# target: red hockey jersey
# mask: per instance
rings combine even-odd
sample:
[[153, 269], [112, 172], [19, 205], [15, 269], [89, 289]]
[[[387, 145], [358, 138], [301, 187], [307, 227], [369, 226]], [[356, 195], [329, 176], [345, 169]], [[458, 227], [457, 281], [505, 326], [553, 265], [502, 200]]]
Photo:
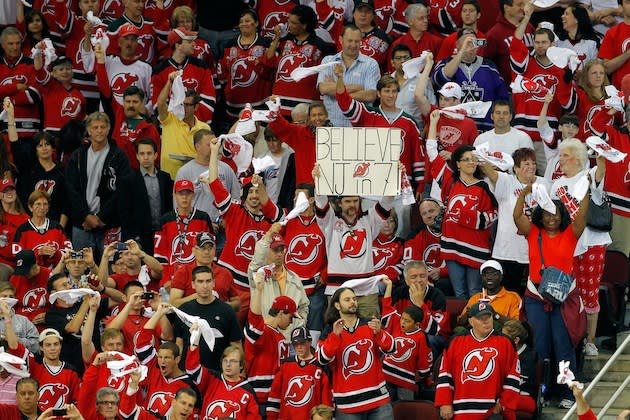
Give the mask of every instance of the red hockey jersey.
[[312, 102], [320, 100], [321, 95], [317, 87], [317, 75], [312, 75], [296, 82], [291, 76], [291, 72], [298, 67], [311, 67], [320, 64], [322, 59], [326, 54], [328, 48], [322, 40], [313, 33], [308, 38], [303, 41], [299, 41], [290, 35], [282, 40], [279, 50], [279, 56], [276, 57], [275, 66], [277, 68], [273, 90], [273, 94], [281, 98], [282, 104], [281, 111], [283, 115], [289, 116], [292, 109], [300, 102]]
[[162, 38], [158, 37], [159, 33], [154, 22], [141, 16], [139, 22], [130, 21], [124, 14], [109, 24], [107, 34], [110, 41], [107, 54], [118, 55], [120, 48], [118, 44], [119, 30], [125, 23], [129, 23], [135, 26], [139, 32], [138, 39], [138, 43], [136, 51], [138, 59], [143, 61], [151, 65], [155, 64], [159, 55], [159, 51], [165, 47], [167, 42]]
[[[43, 226], [37, 228], [30, 220], [18, 227], [15, 234], [13, 251], [16, 255], [21, 249], [31, 249], [35, 253], [37, 260], [37, 264], [41, 267], [54, 268], [61, 258], [61, 249], [72, 249], [72, 244], [65, 235], [63, 227], [59, 223], [49, 220], [47, 217]], [[50, 256], [40, 254], [41, 248], [45, 245], [53, 246], [56, 250], [54, 254]]]
[[51, 407], [58, 408], [62, 408], [67, 404], [76, 403], [79, 393], [80, 381], [76, 371], [65, 364], [65, 362], [61, 362], [60, 366], [53, 366], [49, 365], [44, 361], [38, 361], [33, 354], [29, 351], [19, 342], [16, 350], [10, 349], [9, 352], [14, 355], [26, 360], [28, 369], [32, 378], [36, 380], [39, 384], [39, 410], [43, 411]]
[[613, 213], [625, 217], [630, 217], [630, 135], [626, 127], [620, 130], [609, 126], [606, 129], [606, 133], [608, 144], [618, 150], [627, 154], [623, 161], [615, 163], [606, 160], [606, 174], [604, 182], [604, 189], [610, 199]]
[[192, 212], [188, 215], [178, 215], [174, 210], [162, 216], [161, 222], [162, 228], [154, 234], [154, 255], [157, 260], [161, 262], [164, 268], [163, 278], [168, 281], [172, 276], [181, 266], [194, 264], [195, 259], [192, 252], [195, 244], [197, 235], [203, 232], [213, 232], [211, 220], [208, 214], [200, 210], [193, 208]]
[[250, 0], [248, 4], [256, 10], [260, 20], [260, 35], [270, 39], [274, 37], [274, 26], [287, 23], [291, 11], [297, 4], [297, 2], [292, 0]]
[[372, 30], [362, 34], [362, 39], [360, 49], [361, 53], [376, 60], [382, 70], [386, 69], [387, 65], [390, 60], [390, 56], [388, 48], [391, 43], [391, 38], [377, 27]]
[[287, 244], [287, 250], [285, 256], [285, 262], [287, 269], [295, 273], [302, 281], [306, 295], [311, 295], [315, 289], [318, 278], [321, 285], [325, 282], [327, 267], [325, 240], [324, 236], [316, 220], [314, 215], [309, 217], [305, 216], [299, 216], [295, 219], [289, 220], [284, 229], [283, 236]]
[[227, 417], [237, 420], [260, 420], [260, 414], [253, 388], [246, 378], [236, 383], [226, 380], [223, 375], [202, 367], [200, 363], [199, 346], [194, 349], [189, 349], [186, 360], [186, 369], [196, 384], [203, 397], [203, 404], [200, 416], [201, 420], [212, 420]]
[[[25, 276], [11, 275], [10, 282], [15, 289], [15, 297], [18, 301], [14, 308], [16, 314], [23, 315], [32, 321], [38, 315], [45, 312], [48, 305], [48, 300], [47, 283], [52, 271], [45, 267], [40, 267], [40, 272], [34, 277], [29, 279]], [[39, 324], [39, 327], [43, 327], [43, 324]]]
[[[564, 79], [565, 69], [557, 67], [552, 64], [544, 65], [531, 55], [523, 40], [513, 38], [510, 47], [510, 62], [513, 72], [544, 86], [554, 94], [554, 99], [549, 106], [547, 116], [549, 124], [553, 129], [558, 129], [558, 121], [563, 112], [574, 112], [577, 106], [577, 93], [571, 82], [567, 83]], [[542, 141], [537, 126], [537, 122], [544, 103], [545, 93], [536, 94], [527, 92], [527, 93], [513, 93], [514, 113], [513, 127], [525, 131], [533, 141]]]
[[440, 269], [440, 277], [448, 277], [448, 271], [445, 260], [442, 258], [440, 245], [441, 233], [435, 233], [427, 228], [423, 228], [411, 239], [405, 241], [402, 260], [403, 265], [410, 260], [424, 261], [430, 269]]
[[[432, 335], [439, 335], [447, 338], [451, 335], [450, 319], [449, 314], [446, 308], [446, 299], [443, 293], [438, 289], [432, 286], [428, 285], [425, 291], [424, 303], [420, 307], [423, 313], [423, 320], [421, 324], [421, 329], [426, 333]], [[409, 288], [406, 284], [397, 288], [393, 292], [391, 305], [401, 314], [406, 308], [415, 304], [410, 300]]]
[[403, 251], [403, 241], [395, 237], [388, 238], [381, 234], [379, 234], [374, 240], [372, 244], [372, 250], [374, 262], [375, 275], [385, 275], [394, 282], [397, 282], [402, 272], [403, 267], [402, 263]]
[[18, 227], [29, 220], [29, 216], [25, 213], [21, 214], [13, 214], [6, 212], [4, 213], [5, 223], [0, 225], [0, 262], [8, 265], [13, 268], [15, 267], [15, 254], [13, 251], [13, 240]]
[[374, 0], [374, 23], [389, 36], [396, 39], [408, 31], [408, 25], [404, 16], [404, 12], [407, 6], [406, 2], [402, 0]]
[[430, 0], [429, 9], [429, 21], [433, 30], [442, 37], [445, 37], [456, 31], [462, 27], [461, 11], [464, 1], [462, 0]]
[[269, 395], [267, 410], [267, 420], [292, 420], [309, 418], [311, 409], [316, 406], [322, 404], [332, 407], [332, 395], [328, 376], [321, 366], [314, 357], [309, 360], [298, 360], [297, 356], [281, 361], [280, 369], [275, 374]]
[[303, 183], [315, 184], [312, 175], [312, 170], [316, 162], [315, 128], [308, 125], [303, 125], [291, 124], [283, 116], [279, 116], [276, 120], [271, 122], [269, 126], [276, 136], [295, 150], [299, 150], [299, 153], [294, 153], [296, 174], [296, 185]]
[[160, 417], [165, 416], [170, 408], [171, 402], [179, 389], [186, 388], [190, 388], [193, 384], [192, 379], [185, 373], [177, 377], [168, 378], [162, 375], [160, 367], [158, 364], [158, 356], [154, 342], [155, 336], [155, 331], [151, 329], [142, 328], [134, 343], [135, 352], [142, 364], [148, 367], [148, 371], [147, 378], [143, 381], [142, 385], [146, 393], [146, 399], [144, 399], [144, 408]]
[[235, 274], [234, 279], [237, 286], [249, 290], [249, 282], [247, 278], [247, 268], [253, 257], [256, 242], [261, 238], [273, 223], [279, 220], [281, 212], [271, 199], [262, 208], [262, 214], [258, 215], [251, 214], [241, 203], [231, 199], [230, 194], [222, 183], [220, 179], [208, 184], [215, 198], [215, 203], [223, 219], [226, 232], [226, 241], [218, 263]]
[[[627, 45], [630, 40], [630, 24], [622, 22], [607, 30], [598, 53], [598, 58], [605, 60], [611, 60], [627, 51]], [[612, 75], [611, 82], [614, 86], [621, 87], [622, 85], [622, 78], [630, 72], [630, 61], [625, 60], [622, 65]]]
[[607, 126], [620, 126], [624, 124], [624, 113], [619, 111], [612, 115], [608, 114], [609, 108], [604, 107], [604, 99], [594, 102], [589, 98], [585, 90], [578, 86], [577, 91], [578, 100], [576, 112], [580, 122], [577, 138], [584, 142], [590, 136], [604, 137]]
[[514, 418], [514, 412], [519, 395], [520, 383], [520, 372], [518, 355], [511, 340], [507, 337], [496, 333], [492, 333], [484, 339], [480, 340], [473, 336], [471, 332], [453, 337], [442, 357], [435, 399], [435, 406], [453, 405], [454, 419], [475, 419], [484, 418], [491, 415], [499, 398], [504, 411], [504, 418]]
[[265, 56], [269, 43], [267, 39], [257, 36], [253, 43], [247, 46], [240, 44], [240, 38], [235, 39], [226, 45], [223, 56], [217, 65], [217, 76], [224, 90], [227, 111], [230, 116], [238, 118], [239, 113], [249, 102], [253, 107], [262, 105], [268, 98], [272, 89], [273, 73], [272, 60], [267, 60]]
[[157, 99], [168, 79], [169, 74], [174, 71], [183, 70], [182, 81], [186, 90], [193, 90], [200, 95], [201, 101], [197, 110], [196, 115], [198, 119], [204, 122], [211, 123], [216, 103], [216, 95], [213, 78], [213, 71], [202, 61], [193, 57], [189, 57], [182, 63], [178, 63], [171, 58], [162, 61], [154, 67], [151, 79], [152, 89], [152, 102], [157, 105]]
[[156, 127], [149, 121], [143, 118], [136, 120], [126, 119], [123, 113], [116, 115], [116, 123], [113, 128], [112, 138], [116, 141], [117, 146], [125, 153], [132, 169], [135, 170], [139, 168], [139, 163], [137, 157], [135, 142], [146, 138], [150, 138], [156, 143], [157, 149], [157, 157], [156, 162], [160, 163], [161, 137]]
[[[10, 97], [13, 104], [17, 131], [20, 138], [32, 138], [37, 132], [41, 131], [41, 124], [39, 108], [40, 95], [36, 81], [38, 80], [32, 59], [22, 55], [14, 62], [9, 62], [6, 57], [0, 58], [0, 98]], [[22, 90], [22, 85], [26, 86], [26, 90]], [[42, 76], [39, 80], [45, 80]], [[2, 126], [6, 126], [5, 122]]]
[[255, 391], [258, 402], [265, 405], [269, 394], [274, 376], [280, 365], [280, 360], [289, 357], [289, 345], [281, 331], [266, 324], [262, 316], [254, 314], [250, 311], [248, 314], [247, 322], [244, 329], [245, 341], [244, 347], [246, 359], [246, 363], [249, 381], [252, 385]]
[[58, 134], [62, 127], [72, 120], [84, 120], [86, 115], [86, 102], [85, 98], [79, 89], [73, 86], [67, 89], [59, 82], [50, 76], [44, 83], [39, 85], [38, 89], [42, 96], [44, 115], [44, 120], [43, 124], [44, 130]]
[[381, 352], [387, 354], [395, 351], [395, 345], [393, 337], [382, 329], [375, 337], [374, 331], [367, 325], [368, 319], [357, 319], [355, 326], [345, 326], [340, 335], [335, 334], [328, 328], [323, 332], [318, 345], [318, 360], [323, 364], [329, 364], [332, 372], [333, 396], [337, 409], [345, 413], [356, 413], [368, 411], [390, 402], [389, 394], [386, 388], [381, 359]]
[[382, 322], [385, 328], [394, 338], [396, 349], [394, 353], [387, 354], [383, 360], [383, 368], [386, 381], [398, 386], [415, 391], [417, 382], [430, 374], [433, 361], [433, 353], [428, 344], [425, 332], [420, 328], [413, 332], [404, 333], [400, 327], [400, 314], [391, 304], [391, 298], [384, 298], [382, 304]]

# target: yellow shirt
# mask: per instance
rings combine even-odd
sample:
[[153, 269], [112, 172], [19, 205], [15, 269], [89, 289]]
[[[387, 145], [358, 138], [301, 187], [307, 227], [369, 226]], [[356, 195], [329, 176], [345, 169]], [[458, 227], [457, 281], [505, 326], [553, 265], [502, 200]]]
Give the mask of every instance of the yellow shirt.
[[185, 122], [178, 119], [173, 113], [168, 112], [167, 117], [161, 123], [162, 127], [160, 169], [168, 173], [174, 181], [177, 172], [188, 160], [196, 158], [196, 153], [193, 142], [193, 137], [196, 132], [201, 129], [210, 129], [209, 125], [199, 120], [195, 116], [195, 123], [192, 128]]

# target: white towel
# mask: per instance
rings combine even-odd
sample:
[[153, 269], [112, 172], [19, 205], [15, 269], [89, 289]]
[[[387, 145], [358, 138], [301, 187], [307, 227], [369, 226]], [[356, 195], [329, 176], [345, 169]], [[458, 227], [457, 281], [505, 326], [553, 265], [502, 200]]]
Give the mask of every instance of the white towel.
[[553, 46], [548, 48], [547, 52], [547, 56], [551, 61], [554, 65], [560, 68], [565, 68], [568, 66], [573, 72], [577, 69], [580, 64], [577, 52], [573, 50], [566, 48], [562, 48]]
[[308, 208], [309, 204], [308, 199], [304, 192], [300, 192], [296, 200], [294, 208], [286, 215], [284, 219], [281, 223], [282, 225], [286, 225], [288, 221], [296, 218], [303, 212]]
[[481, 101], [472, 101], [458, 104], [440, 109], [440, 112], [454, 118], [459, 119], [463, 119], [463, 114], [471, 118], [484, 118], [487, 114], [492, 104], [493, 103], [489, 101], [485, 102]]
[[78, 301], [78, 300], [87, 295], [100, 295], [97, 291], [87, 288], [79, 288], [75, 289], [71, 289], [58, 291], [49, 295], [49, 301], [52, 305], [57, 299], [63, 300], [66, 304], [72, 305]]
[[557, 384], [566, 384], [570, 389], [575, 384], [579, 389], [583, 389], [583, 384], [575, 381], [575, 376], [569, 367], [571, 362], [563, 360], [559, 362], [559, 373], [557, 377]]
[[538, 183], [534, 183], [532, 186], [532, 197], [543, 209], [552, 214], [556, 214], [556, 207], [549, 195], [549, 194], [544, 184]]
[[600, 155], [604, 157], [611, 162], [616, 163], [623, 161], [627, 155], [627, 154], [619, 151], [611, 146], [605, 141], [599, 137], [595, 136], [591, 136], [586, 139], [586, 144], [592, 149]]
[[57, 59], [56, 51], [51, 41], [48, 37], [39, 42], [43, 42], [45, 47], [43, 50], [37, 47], [33, 47], [31, 51], [31, 57], [34, 58], [40, 56], [43, 52], [44, 58], [44, 67], [48, 67], [55, 59]]
[[94, 34], [91, 35], [90, 39], [92, 46], [96, 46], [95, 45], [100, 43], [102, 47], [103, 51], [106, 51], [108, 47], [110, 42], [109, 38], [106, 33], [106, 31], [102, 28], [97, 28]]
[[182, 77], [183, 71], [179, 69], [178, 74], [174, 79], [172, 83], [169, 102], [168, 107], [168, 111], [173, 113], [179, 120], [183, 120], [185, 114], [184, 109], [184, 103], [186, 95], [186, 89], [183, 83]]
[[338, 61], [335, 61], [310, 67], [298, 67], [294, 69], [291, 73], [291, 78], [296, 81], [299, 81], [311, 75], [317, 74], [324, 71], [329, 68], [339, 63]]
[[[5, 370], [11, 374], [24, 378], [30, 376], [25, 360], [6, 352], [3, 347], [0, 347], [0, 366]], [[17, 364], [19, 368], [15, 366]]]
[[548, 92], [548, 88], [537, 82], [526, 78], [520, 75], [517, 75], [514, 81], [509, 85], [513, 93], [528, 93], [537, 94], [541, 96], [545, 96]]
[[216, 338], [223, 337], [223, 334], [218, 330], [216, 328], [210, 327], [208, 321], [197, 316], [193, 316], [186, 313], [174, 307], [171, 307], [171, 310], [189, 327], [193, 325], [193, 324], [197, 324], [201, 335], [211, 351], [215, 350], [214, 349]]
[[356, 296], [365, 296], [374, 294], [378, 294], [379, 290], [378, 288], [378, 284], [382, 278], [387, 277], [384, 275], [371, 276], [371, 277], [352, 280], [345, 281], [343, 284], [343, 287], [347, 287], [352, 289], [355, 293]]
[[13, 308], [18, 301], [18, 300], [14, 298], [4, 297], [0, 297], [0, 300], [6, 302], [9, 307], [12, 308]]
[[625, 97], [623, 91], [619, 91], [616, 87], [612, 85], [607, 85], [609, 86], [605, 86], [605, 91], [609, 98], [605, 99], [605, 106], [623, 112], [625, 111], [626, 102]]
[[146, 286], [148, 286], [151, 280], [151, 279], [147, 265], [142, 265], [141, 268], [140, 272], [138, 275], [138, 280], [145, 288], [146, 290]]
[[543, 8], [548, 8], [552, 6], [558, 2], [560, 0], [534, 0], [533, 3], [536, 6]]
[[242, 136], [252, 133], [256, 132], [257, 128], [255, 122], [253, 118], [253, 111], [251, 106], [249, 102], [241, 113], [235, 129], [236, 133]]
[[259, 174], [267, 169], [272, 168], [278, 167], [277, 166], [273, 159], [270, 156], [266, 155], [260, 158], [252, 158], [252, 164], [254, 168], [254, 173]]
[[90, 22], [95, 26], [101, 25], [102, 24], [102, 20], [98, 17], [94, 15], [93, 11], [88, 11], [86, 15], [86, 20]]
[[513, 168], [514, 164], [513, 158], [509, 154], [498, 151], [489, 151], [489, 143], [484, 143], [475, 147], [473, 154], [484, 161], [488, 162], [497, 167], [502, 171], [507, 171]]
[[222, 141], [224, 151], [229, 152], [229, 157], [233, 160], [237, 167], [238, 173], [246, 172], [252, 162], [253, 150], [253, 146], [240, 135], [236, 133], [226, 134], [220, 136], [218, 140]]
[[401, 189], [402, 205], [409, 205], [416, 203], [415, 195], [410, 182], [407, 177], [406, 170], [404, 166], [402, 166], [401, 171]]
[[407, 61], [402, 64], [404, 75], [405, 78], [410, 79], [416, 76], [424, 69], [426, 62], [426, 58], [430, 51], [423, 51], [420, 56]]
[[140, 372], [140, 378], [139, 382], [141, 382], [147, 377], [148, 369], [147, 367], [141, 364], [136, 355], [132, 356], [119, 352], [111, 351], [107, 353], [111, 356], [118, 357], [119, 360], [108, 361], [107, 366], [110, 370], [112, 376], [117, 377], [127, 376], [131, 373], [138, 371]]

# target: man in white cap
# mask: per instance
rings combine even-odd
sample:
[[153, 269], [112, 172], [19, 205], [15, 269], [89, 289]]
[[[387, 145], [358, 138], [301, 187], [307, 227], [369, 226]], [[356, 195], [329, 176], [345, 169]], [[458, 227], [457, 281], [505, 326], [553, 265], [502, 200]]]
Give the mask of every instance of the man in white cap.
[[495, 260], [488, 260], [481, 265], [480, 269], [482, 285], [482, 291], [470, 297], [466, 306], [458, 318], [458, 323], [465, 324], [469, 314], [470, 309], [479, 301], [484, 301], [490, 303], [498, 315], [504, 318], [508, 318], [519, 319], [522, 305], [522, 301], [518, 293], [506, 290], [502, 285], [503, 273], [503, 269], [500, 263]]
[[42, 411], [50, 407], [63, 408], [65, 404], [74, 403], [78, 398], [80, 380], [75, 370], [60, 360], [62, 344], [62, 338], [57, 330], [50, 328], [45, 329], [40, 333], [39, 340], [43, 358], [39, 360], [19, 342], [10, 322], [6, 327], [6, 338], [10, 353], [27, 361], [27, 366], [32, 378], [39, 382], [39, 407]]

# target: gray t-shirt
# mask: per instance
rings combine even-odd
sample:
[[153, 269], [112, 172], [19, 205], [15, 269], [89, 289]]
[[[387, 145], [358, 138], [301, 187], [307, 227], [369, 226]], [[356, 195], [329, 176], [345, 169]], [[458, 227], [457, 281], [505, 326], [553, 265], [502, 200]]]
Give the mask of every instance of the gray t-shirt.
[[100, 210], [100, 198], [97, 194], [98, 188], [101, 180], [105, 159], [111, 147], [107, 144], [104, 148], [98, 151], [94, 151], [92, 147], [88, 148], [87, 157], [87, 175], [86, 200], [91, 213], [97, 214]]

